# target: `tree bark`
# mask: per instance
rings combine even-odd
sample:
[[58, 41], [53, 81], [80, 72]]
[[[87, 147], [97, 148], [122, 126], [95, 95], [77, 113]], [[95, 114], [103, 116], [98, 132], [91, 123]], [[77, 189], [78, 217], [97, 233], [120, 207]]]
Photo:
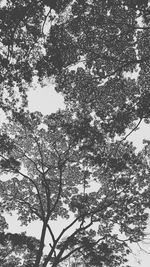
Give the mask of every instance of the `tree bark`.
[[41, 236], [39, 250], [38, 249], [36, 260], [34, 265], [35, 267], [39, 267], [39, 266], [41, 259], [41, 258], [43, 254], [44, 243], [46, 231], [47, 225], [48, 220], [47, 219], [43, 222], [43, 226]]

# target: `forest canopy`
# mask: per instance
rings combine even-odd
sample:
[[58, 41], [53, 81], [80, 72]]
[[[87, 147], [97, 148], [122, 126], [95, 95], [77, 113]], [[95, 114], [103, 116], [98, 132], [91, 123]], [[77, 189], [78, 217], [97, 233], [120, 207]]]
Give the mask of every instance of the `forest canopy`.
[[[150, 24], [150, 9], [148, 1], [122, 0], [74, 0], [35, 0], [7, 0], [0, 3], [0, 107], [5, 112], [8, 121], [3, 124], [0, 129], [0, 170], [2, 177], [7, 174], [8, 180], [0, 179], [0, 208], [1, 212], [0, 223], [0, 247], [1, 255], [0, 262], [5, 267], [15, 266], [26, 267], [42, 267], [63, 265], [67, 259], [78, 257], [79, 262], [88, 266], [112, 267], [117, 266], [128, 267], [128, 255], [131, 251], [130, 244], [139, 242], [144, 239], [149, 215], [150, 197], [149, 168], [150, 142], [145, 140], [145, 146], [142, 151], [137, 152], [133, 144], [127, 141], [127, 137], [140, 126], [141, 122], [150, 123], [150, 92], [149, 88], [150, 64]], [[31, 112], [28, 108], [28, 94], [35, 78], [42, 84], [45, 80], [50, 83], [52, 77], [55, 82], [55, 90], [63, 95], [66, 106], [66, 110], [60, 110], [46, 116], [38, 112]], [[41, 238], [30, 237], [25, 234], [13, 234], [8, 232], [5, 213], [17, 212], [19, 222], [29, 227], [29, 223], [36, 220], [42, 222]], [[52, 229], [51, 222], [64, 218], [65, 225], [58, 236]], [[44, 239], [49, 236], [48, 254], [44, 251], [46, 244]]]

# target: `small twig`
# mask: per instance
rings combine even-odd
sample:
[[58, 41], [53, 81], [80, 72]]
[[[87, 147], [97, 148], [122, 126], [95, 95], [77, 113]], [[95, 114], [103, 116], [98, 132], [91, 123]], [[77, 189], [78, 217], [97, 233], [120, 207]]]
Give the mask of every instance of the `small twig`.
[[42, 33], [44, 33], [44, 28], [46, 21], [48, 17], [51, 12], [51, 7], [50, 9], [46, 15], [42, 26]]
[[121, 142], [127, 139], [138, 127], [142, 121], [143, 118], [141, 118], [135, 127], [122, 139]]
[[122, 142], [126, 140], [138, 127], [142, 121], [143, 118], [141, 118], [137, 124], [125, 137], [120, 140], [118, 145], [115, 151], [115, 155], [114, 153], [115, 157], [117, 153], [120, 146]]
[[141, 247], [139, 243], [136, 244], [139, 246], [140, 250], [147, 254], [150, 254], [150, 252], [149, 252]]

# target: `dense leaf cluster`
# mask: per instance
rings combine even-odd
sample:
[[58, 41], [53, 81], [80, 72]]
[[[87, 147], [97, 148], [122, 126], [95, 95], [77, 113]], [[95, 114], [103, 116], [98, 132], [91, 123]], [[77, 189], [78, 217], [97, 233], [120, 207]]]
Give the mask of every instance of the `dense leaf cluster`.
[[[38, 243], [39, 243], [37, 239], [33, 237], [27, 236], [24, 233], [20, 234], [14, 233], [16, 234], [0, 232], [0, 264], [5, 267], [20, 266], [26, 266], [26, 267], [30, 266], [32, 267], [34, 263], [34, 259], [36, 254]], [[24, 265], [20, 264], [24, 258]]]

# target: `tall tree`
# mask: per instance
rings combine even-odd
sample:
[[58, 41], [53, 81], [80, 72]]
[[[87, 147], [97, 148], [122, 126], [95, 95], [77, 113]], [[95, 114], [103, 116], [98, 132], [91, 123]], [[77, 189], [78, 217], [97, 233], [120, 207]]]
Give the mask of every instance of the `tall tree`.
[[[1, 85], [0, 106], [5, 111], [12, 109], [13, 120], [2, 128], [0, 137], [1, 153], [1, 171], [14, 174], [13, 178], [5, 182], [1, 182], [1, 189], [2, 210], [18, 210], [20, 220], [25, 224], [32, 220], [39, 219], [43, 224], [40, 243], [36, 259], [35, 266], [47, 266], [49, 261], [54, 267], [76, 252], [80, 253], [93, 265], [121, 265], [127, 252], [126, 247], [127, 243], [122, 238], [123, 233], [129, 242], [135, 242], [143, 237], [144, 229], [147, 218], [146, 210], [149, 206], [149, 193], [148, 180], [149, 168], [142, 154], [136, 155], [132, 146], [125, 142], [125, 138], [121, 141], [113, 141], [114, 136], [124, 134], [127, 128], [131, 126], [131, 132], [136, 129], [142, 120], [149, 122], [150, 113], [149, 72], [149, 10], [148, 1], [120, 0], [71, 1], [67, 0], [47, 1], [37, 1], [7, 0], [0, 10], [0, 26], [1, 50], [0, 54], [1, 70], [0, 79]], [[25, 114], [21, 108], [17, 114], [18, 102], [18, 95], [22, 96], [22, 109], [27, 104], [26, 93], [35, 75], [41, 80], [48, 77], [54, 76], [56, 80], [56, 91], [62, 92], [73, 116], [68, 111], [43, 118], [40, 114]], [[56, 238], [52, 231], [50, 221], [59, 217], [68, 218], [72, 212], [74, 217]], [[51, 236], [49, 255], [43, 256], [44, 241], [47, 230]], [[96, 192], [88, 191], [88, 186], [93, 179], [97, 182], [98, 188]], [[71, 226], [76, 226], [71, 236], [64, 238]], [[96, 233], [90, 231], [95, 225], [99, 225]], [[114, 234], [115, 226], [121, 232], [119, 236]], [[131, 73], [137, 73], [137, 79], [129, 77]], [[42, 129], [41, 122], [47, 127]], [[45, 28], [48, 21], [49, 30]], [[138, 119], [137, 125], [133, 122]], [[76, 70], [71, 69], [76, 66]]]
[[[1, 209], [8, 212], [14, 210], [18, 211], [18, 219], [25, 225], [34, 220], [40, 220], [42, 224], [41, 236], [34, 264], [36, 267], [40, 266], [45, 267], [50, 263], [54, 267], [60, 264], [72, 255], [78, 252], [84, 257], [91, 266], [125, 266], [126, 257], [129, 252], [128, 245], [131, 243], [140, 241], [144, 236], [144, 232], [148, 216], [147, 209], [149, 206], [149, 187], [147, 186], [149, 178], [149, 168], [147, 163], [140, 153], [136, 155], [132, 144], [121, 142], [110, 142], [110, 138], [106, 135], [100, 127], [93, 122], [92, 116], [87, 119], [87, 116], [79, 119], [68, 112], [64, 111], [44, 117], [39, 113], [14, 113], [14, 120], [11, 119], [8, 125], [4, 124], [1, 130], [1, 139], [5, 135], [9, 135], [7, 142], [11, 143], [11, 148], [8, 152], [8, 144], [1, 145], [0, 164], [2, 173], [8, 173], [12, 174], [11, 178], [6, 181], [0, 182]], [[52, 230], [51, 223], [52, 221], [60, 218], [64, 218], [64, 225], [59, 235]], [[44, 255], [45, 235], [49, 235], [49, 251], [47, 255]], [[95, 183], [97, 190], [91, 188], [93, 183]], [[67, 235], [70, 230], [71, 234]]]

